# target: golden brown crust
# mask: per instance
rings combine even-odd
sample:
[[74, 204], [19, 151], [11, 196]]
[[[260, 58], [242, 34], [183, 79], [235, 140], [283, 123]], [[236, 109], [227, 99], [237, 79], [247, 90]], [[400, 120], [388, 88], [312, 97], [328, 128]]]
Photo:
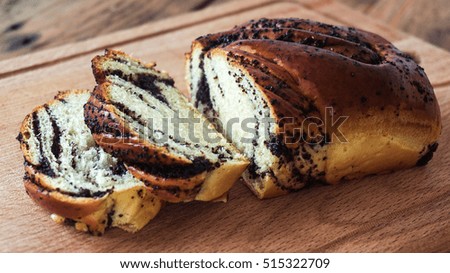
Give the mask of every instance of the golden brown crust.
[[146, 64], [142, 62], [138, 59], [131, 56], [121, 51], [117, 50], [105, 49], [104, 55], [98, 55], [92, 59], [92, 69], [95, 79], [98, 84], [100, 84], [107, 81], [105, 71], [102, 67], [102, 64], [107, 61], [111, 59], [114, 59], [131, 60], [134, 62], [138, 63], [143, 66], [154, 69], [155, 65], [155, 63], [150, 63]]
[[51, 212], [70, 219], [79, 219], [92, 213], [99, 209], [99, 208], [106, 198], [107, 194], [101, 198], [95, 198], [72, 197], [54, 190], [50, 190], [42, 187], [31, 178], [24, 179], [24, 185], [27, 193], [38, 205]]
[[171, 202], [183, 202], [190, 201], [194, 200], [200, 189], [201, 185], [204, 181], [206, 176], [206, 171], [188, 178], [171, 178], [161, 177], [144, 171], [135, 166], [129, 165], [127, 167], [128, 170], [133, 176], [142, 181], [147, 185], [148, 190], [163, 200]]
[[[39, 163], [35, 161], [30, 153], [30, 151], [28, 145], [26, 141], [31, 135], [31, 126], [32, 118], [31, 114], [28, 114], [24, 119], [22, 123], [21, 124], [19, 133], [18, 137], [17, 137], [20, 143], [20, 148], [22, 151], [24, 158], [24, 160], [30, 162], [34, 164], [35, 164]], [[38, 109], [34, 109], [33, 112], [37, 110]]]
[[76, 223], [75, 227], [81, 231], [89, 232], [94, 235], [102, 235], [107, 227], [118, 227], [129, 232], [135, 232], [141, 229], [152, 219], [156, 216], [163, 204], [162, 202], [149, 192], [142, 186], [137, 186], [129, 189], [108, 193], [101, 197], [95, 198], [73, 197], [55, 190], [48, 190], [36, 184], [31, 177], [24, 179], [25, 191], [35, 203], [52, 213]]
[[[370, 49], [362, 47], [359, 47], [357, 43], [347, 40], [329, 35], [317, 36], [313, 29], [309, 30], [288, 28], [265, 28], [263, 27], [256, 30], [249, 28], [236, 28], [232, 30], [208, 35], [200, 37], [193, 42], [193, 46], [199, 46], [207, 50], [217, 47], [219, 45], [226, 45], [235, 41], [246, 40], [273, 40], [286, 41], [304, 44], [310, 44], [314, 46], [320, 46], [321, 49], [330, 50], [334, 52], [353, 59], [364, 62], [371, 62], [377, 59], [378, 55]], [[186, 54], [186, 58], [190, 58], [190, 54]]]
[[[308, 52], [308, 47], [301, 45], [277, 41], [251, 41], [243, 41], [238, 44], [231, 44], [223, 49], [232, 52], [236, 50], [245, 51], [261, 57], [268, 63], [272, 62], [284, 70], [287, 76], [280, 78], [288, 83], [290, 79], [295, 79], [296, 94], [310, 98], [316, 98], [316, 107], [322, 111], [322, 116], [325, 107], [332, 106], [337, 115], [362, 116], [369, 108], [391, 107], [403, 111], [409, 111], [421, 119], [438, 122], [439, 108], [431, 85], [426, 77], [420, 76], [418, 65], [411, 60], [399, 55], [399, 51], [395, 49], [388, 49], [390, 44], [375, 44], [379, 48], [384, 48], [377, 52], [386, 59], [380, 64], [366, 64], [345, 59], [331, 51], [320, 50], [315, 53]], [[272, 106], [282, 111], [283, 107]], [[314, 88], [311, 88], [311, 83], [314, 83]], [[290, 97], [290, 101], [296, 97]]]

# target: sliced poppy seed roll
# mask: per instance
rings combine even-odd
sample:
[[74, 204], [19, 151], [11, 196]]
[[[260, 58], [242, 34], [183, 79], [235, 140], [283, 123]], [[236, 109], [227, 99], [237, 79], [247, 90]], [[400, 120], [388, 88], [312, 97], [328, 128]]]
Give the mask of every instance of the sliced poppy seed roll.
[[148, 186], [161, 199], [174, 202], [197, 200], [208, 201], [220, 198], [226, 194], [248, 165], [247, 159], [221, 135], [207, 119], [202, 116], [174, 86], [173, 80], [166, 74], [155, 69], [153, 64], [147, 65], [119, 51], [106, 50], [105, 55], [94, 58], [92, 62], [93, 71], [98, 84], [85, 107], [85, 120], [97, 143], [107, 151], [124, 161], [129, 171]]
[[73, 223], [77, 229], [99, 235], [103, 233], [107, 227], [117, 227], [132, 232], [138, 231], [157, 215], [161, 206], [161, 202], [157, 197], [147, 190], [145, 184], [133, 177], [125, 168], [121, 161], [107, 153], [96, 144], [89, 130], [84, 122], [83, 107], [90, 96], [89, 90], [75, 90], [60, 93], [51, 101], [34, 109], [24, 120], [18, 137], [25, 160], [25, 174], [24, 179], [26, 191], [33, 200], [39, 205], [53, 213], [53, 218], [61, 220], [65, 218], [66, 222]]

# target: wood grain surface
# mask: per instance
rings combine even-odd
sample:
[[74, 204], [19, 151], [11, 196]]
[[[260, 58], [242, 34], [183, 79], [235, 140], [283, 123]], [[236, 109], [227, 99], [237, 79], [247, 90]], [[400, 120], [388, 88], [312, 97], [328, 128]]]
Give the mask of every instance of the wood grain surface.
[[[27, 0], [0, 0], [0, 60], [36, 51], [91, 38], [179, 14], [204, 8], [208, 6], [214, 6], [231, 0], [107, 0], [43, 0], [39, 1]], [[450, 12], [448, 0], [333, 0], [344, 3], [355, 9], [392, 27], [407, 32], [446, 49], [450, 51]]]
[[359, 0], [338, 0], [343, 3], [347, 4], [355, 9], [392, 27], [406, 32], [412, 34], [440, 47], [450, 50], [450, 2], [447, 0]]
[[228, 1], [194, 0], [110, 0], [106, 1], [100, 0], [45, 0], [41, 1], [25, 0], [0, 0], [0, 49], [0, 60], [47, 48], [83, 40], [105, 34], [139, 25], [178, 14], [201, 9], [211, 4]]
[[[0, 251], [11, 252], [218, 252], [450, 252], [450, 128], [448, 123], [450, 116], [450, 54], [419, 39], [398, 31], [334, 1], [320, 0], [304, 0], [284, 2], [251, 0], [222, 5], [126, 30], [0, 62], [0, 142], [1, 155], [0, 160], [2, 180], [0, 186]], [[121, 49], [147, 61], [156, 61], [159, 68], [169, 71], [176, 81], [178, 87], [184, 91], [183, 53], [188, 51], [192, 40], [202, 34], [226, 29], [238, 23], [263, 16], [270, 17], [288, 16], [308, 18], [336, 24], [352, 25], [378, 33], [393, 41], [398, 47], [417, 56], [433, 84], [441, 107], [443, 127], [439, 148], [432, 161], [426, 166], [342, 183], [336, 186], [315, 186], [287, 196], [262, 201], [255, 198], [243, 184], [239, 183], [232, 189], [228, 203], [207, 203], [169, 204], [141, 232], [130, 234], [118, 229], [111, 229], [101, 238], [77, 232], [71, 227], [54, 224], [46, 211], [38, 207], [27, 197], [22, 184], [22, 156], [16, 138], [21, 120], [34, 106], [44, 103], [55, 95], [57, 90], [77, 88], [93, 88], [94, 82], [90, 68], [90, 59], [108, 46]]]

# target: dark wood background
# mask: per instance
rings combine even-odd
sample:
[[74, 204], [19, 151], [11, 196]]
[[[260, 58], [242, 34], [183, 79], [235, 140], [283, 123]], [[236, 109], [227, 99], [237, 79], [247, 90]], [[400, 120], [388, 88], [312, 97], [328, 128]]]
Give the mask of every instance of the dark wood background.
[[[0, 0], [0, 60], [5, 59], [35, 51], [86, 39], [160, 19], [222, 3], [230, 0], [121, 0], [39, 0]], [[405, 31], [450, 51], [450, 17], [449, 0], [333, 0], [342, 2], [395, 28]]]

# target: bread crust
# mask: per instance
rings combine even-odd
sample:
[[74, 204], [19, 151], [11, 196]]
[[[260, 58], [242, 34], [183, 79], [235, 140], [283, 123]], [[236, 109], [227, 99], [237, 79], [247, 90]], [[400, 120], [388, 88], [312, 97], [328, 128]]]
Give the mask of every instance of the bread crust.
[[135, 166], [131, 165], [127, 165], [127, 168], [132, 175], [138, 179], [142, 181], [148, 186], [148, 190], [152, 191], [156, 195], [160, 198], [167, 201], [172, 202], [185, 202], [194, 200], [200, 189], [201, 185], [204, 181], [206, 176], [206, 171], [188, 178], [172, 178], [158, 177], [158, 176], [144, 171]]
[[24, 183], [27, 194], [38, 204], [42, 207], [51, 212], [64, 217], [72, 219], [79, 219], [92, 213], [98, 210], [107, 197], [107, 194], [100, 198], [96, 198], [74, 197], [57, 191], [52, 189], [46, 189], [39, 184], [43, 181], [43, 177], [38, 180], [41, 182], [36, 182], [36, 177], [30, 176], [24, 179]]
[[[106, 75], [104, 70], [101, 66], [104, 62], [110, 59], [118, 59], [131, 60], [134, 62], [138, 63], [143, 66], [150, 69], [154, 69], [156, 65], [155, 63], [144, 63], [140, 60], [129, 55], [121, 51], [117, 50], [105, 49], [104, 55], [98, 55], [93, 58], [91, 63], [92, 71], [94, 75], [96, 82], [100, 84], [108, 81], [107, 80]], [[171, 79], [166, 73], [160, 73], [162, 77], [166, 79]]]
[[30, 178], [24, 178], [24, 185], [27, 193], [34, 202], [51, 213], [72, 221], [76, 228], [82, 231], [88, 232], [94, 235], [102, 235], [108, 227], [118, 227], [132, 233], [136, 232], [143, 228], [150, 220], [154, 218], [162, 207], [163, 203], [152, 194], [143, 186], [138, 186], [124, 190], [108, 193], [99, 198], [74, 197], [57, 191], [44, 188]]

